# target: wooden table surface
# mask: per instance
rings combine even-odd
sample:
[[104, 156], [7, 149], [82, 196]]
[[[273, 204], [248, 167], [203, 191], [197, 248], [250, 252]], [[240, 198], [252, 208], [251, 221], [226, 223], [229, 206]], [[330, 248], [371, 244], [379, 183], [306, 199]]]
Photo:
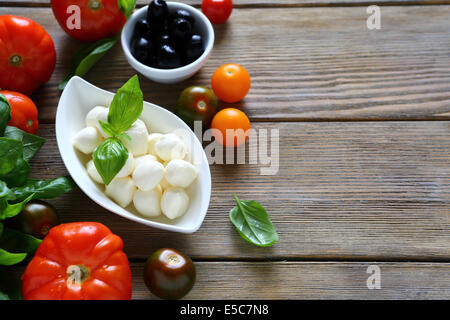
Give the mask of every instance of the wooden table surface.
[[[235, 7], [229, 22], [215, 27], [216, 41], [211, 58], [202, 70], [188, 81], [174, 85], [160, 85], [140, 77], [145, 100], [171, 109], [180, 91], [189, 84], [209, 85], [209, 79], [216, 68], [229, 61], [245, 65], [252, 77], [252, 89], [240, 106], [248, 114], [254, 128], [278, 128], [280, 132], [280, 169], [276, 176], [261, 176], [258, 171], [265, 165], [211, 165], [213, 187], [209, 211], [200, 230], [190, 235], [164, 232], [132, 222], [104, 210], [78, 190], [54, 200], [64, 222], [91, 220], [102, 222], [123, 238], [132, 267], [135, 299], [155, 299], [146, 289], [141, 276], [145, 259], [159, 247], [174, 247], [192, 257], [197, 267], [198, 279], [187, 299], [248, 299], [252, 298], [295, 299], [337, 298], [352, 299], [411, 299], [450, 298], [450, 0], [380, 0], [381, 30], [368, 30], [366, 9], [371, 0], [235, 0]], [[34, 177], [49, 178], [68, 174], [56, 147], [54, 123], [60, 93], [55, 89], [67, 71], [70, 55], [81, 44], [68, 37], [54, 20], [48, 0], [24, 1], [0, 1], [0, 14], [13, 14], [31, 18], [43, 25], [54, 39], [58, 56], [56, 69], [50, 81], [32, 96], [39, 108], [41, 124], [39, 134], [48, 140], [32, 163]], [[266, 207], [281, 239], [271, 248], [260, 248], [243, 241], [229, 220], [228, 212], [234, 205], [232, 193], [237, 193], [241, 199], [256, 200]], [[115, 91], [136, 72], [127, 64], [119, 44], [84, 77], [90, 82], [107, 90]], [[381, 290], [369, 290], [366, 285], [369, 265], [377, 265], [381, 272]], [[198, 6], [202, 1], [184, 1]]]

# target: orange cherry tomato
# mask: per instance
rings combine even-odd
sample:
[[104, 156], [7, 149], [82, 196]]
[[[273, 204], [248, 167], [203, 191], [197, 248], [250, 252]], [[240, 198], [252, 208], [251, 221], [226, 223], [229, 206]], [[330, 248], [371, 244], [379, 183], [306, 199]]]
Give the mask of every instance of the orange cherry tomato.
[[22, 130], [32, 134], [36, 134], [38, 130], [39, 125], [38, 120], [38, 111], [36, 106], [33, 101], [26, 96], [22, 94], [17, 92], [9, 91], [3, 90], [5, 91], [0, 91], [0, 94], [3, 94], [9, 102], [11, 109], [11, 119], [8, 124], [8, 125], [16, 127]]
[[113, 233], [104, 225], [96, 222], [76, 222], [63, 224], [53, 227], [38, 248], [35, 255], [28, 265], [22, 277], [22, 293], [25, 300], [130, 300], [132, 293], [132, 285], [131, 272], [128, 259], [123, 250], [123, 242], [121, 238]]
[[245, 68], [237, 64], [227, 64], [218, 68], [213, 75], [211, 81], [211, 86], [214, 92], [219, 99], [226, 102], [230, 103], [234, 103], [239, 101], [243, 99], [247, 94], [250, 88], [251, 84], [251, 80], [249, 74]]
[[213, 135], [218, 142], [224, 146], [229, 147], [236, 147], [244, 143], [248, 138], [251, 125], [249, 120], [245, 113], [237, 109], [233, 108], [227, 108], [218, 112], [214, 117], [211, 124], [211, 128], [216, 130], [213, 130]]

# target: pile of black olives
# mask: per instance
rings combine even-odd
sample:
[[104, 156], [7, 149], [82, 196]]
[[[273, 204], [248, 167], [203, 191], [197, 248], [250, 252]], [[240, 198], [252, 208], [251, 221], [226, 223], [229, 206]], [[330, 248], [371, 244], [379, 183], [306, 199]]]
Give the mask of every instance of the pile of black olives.
[[202, 37], [196, 29], [196, 22], [191, 13], [183, 9], [170, 10], [164, 0], [154, 0], [149, 4], [146, 19], [137, 20], [135, 27], [131, 43], [131, 53], [137, 60], [146, 65], [154, 68], [165, 69], [171, 69], [181, 67], [194, 61], [201, 56], [204, 51]]

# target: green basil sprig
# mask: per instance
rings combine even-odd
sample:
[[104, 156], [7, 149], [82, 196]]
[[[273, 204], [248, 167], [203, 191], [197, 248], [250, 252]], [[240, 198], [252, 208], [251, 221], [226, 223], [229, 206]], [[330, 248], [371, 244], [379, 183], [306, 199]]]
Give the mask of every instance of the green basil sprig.
[[10, 106], [8, 101], [4, 95], [0, 94], [0, 136], [3, 135], [6, 127], [11, 118], [11, 111]]
[[128, 156], [128, 151], [120, 139], [124, 137], [130, 139], [125, 133], [140, 116], [143, 110], [143, 95], [140, 88], [138, 76], [136, 74], [126, 82], [117, 92], [112, 100], [107, 118], [108, 122], [99, 121], [102, 128], [110, 137], [102, 142], [93, 152], [93, 158], [94, 164], [105, 185], [109, 184], [126, 163]]
[[265, 209], [258, 203], [254, 201], [247, 201], [241, 200], [234, 194], [237, 205], [229, 212], [230, 219], [242, 237], [246, 240], [258, 246], [265, 247], [273, 245], [279, 239], [276, 231]]

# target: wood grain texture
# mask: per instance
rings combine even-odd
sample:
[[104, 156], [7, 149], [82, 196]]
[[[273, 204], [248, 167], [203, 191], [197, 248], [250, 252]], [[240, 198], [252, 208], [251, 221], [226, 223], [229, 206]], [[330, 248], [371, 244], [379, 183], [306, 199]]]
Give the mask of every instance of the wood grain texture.
[[[195, 286], [185, 299], [353, 299], [450, 299], [450, 279], [449, 275], [450, 264], [446, 263], [439, 264], [427, 263], [377, 263], [307, 262], [195, 262], [197, 273], [197, 280]], [[158, 299], [147, 290], [142, 280], [143, 264], [132, 264], [133, 278], [133, 299]], [[366, 272], [369, 265], [376, 265], [380, 268], [381, 278], [381, 290], [369, 290], [366, 285], [367, 278], [371, 275]]]
[[[450, 6], [382, 7], [382, 30], [370, 31], [366, 28], [367, 15], [363, 7], [254, 9], [236, 9], [230, 22], [216, 27], [216, 44], [211, 58], [202, 70], [189, 80], [176, 85], [159, 85], [141, 77], [142, 86], [146, 100], [171, 109], [183, 87], [194, 84], [209, 85], [209, 79], [216, 68], [226, 62], [235, 62], [244, 65], [252, 75], [252, 89], [244, 101], [238, 104], [254, 121], [284, 120], [288, 121], [367, 120], [421, 120], [450, 118], [450, 34], [448, 26]], [[24, 15], [41, 23], [50, 33], [55, 41], [58, 54], [57, 68], [49, 83], [33, 96], [40, 108], [40, 121], [49, 123], [53, 122], [59, 95], [55, 88], [67, 72], [70, 54], [80, 45], [67, 37], [54, 20], [49, 8], [2, 8], [0, 12]], [[118, 44], [85, 78], [92, 83], [108, 90], [115, 90], [136, 72], [127, 63]]]
[[[426, 122], [253, 123], [255, 129], [280, 129], [280, 156], [279, 173], [274, 176], [261, 176], [260, 170], [264, 165], [212, 165], [212, 195], [208, 213], [200, 230], [194, 234], [188, 235], [156, 230], [124, 219], [99, 207], [78, 190], [52, 201], [59, 210], [64, 222], [86, 220], [103, 222], [123, 238], [127, 252], [131, 258], [144, 258], [159, 247], [174, 247], [197, 259], [253, 260], [268, 259], [372, 260], [385, 261], [399, 260], [450, 261], [450, 134], [450, 122], [433, 121]], [[243, 241], [229, 221], [228, 213], [234, 205], [233, 192], [242, 199], [259, 201], [266, 208], [279, 234], [280, 241], [270, 248], [260, 248]], [[39, 134], [47, 138], [47, 143], [32, 162], [33, 177], [47, 178], [67, 174], [56, 147], [53, 125], [42, 125]]]

